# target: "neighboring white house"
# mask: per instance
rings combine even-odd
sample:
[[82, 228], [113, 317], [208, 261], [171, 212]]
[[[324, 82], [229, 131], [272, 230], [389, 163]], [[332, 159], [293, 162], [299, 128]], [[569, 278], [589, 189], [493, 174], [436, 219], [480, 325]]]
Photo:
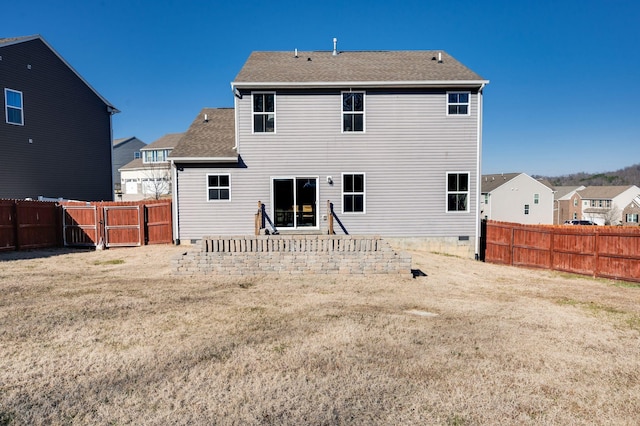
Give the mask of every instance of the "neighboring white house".
[[171, 172], [168, 157], [184, 133], [166, 134], [156, 141], [141, 148], [138, 156], [120, 169], [121, 194], [120, 201], [135, 201], [145, 199], [154, 199], [163, 198], [171, 195]]
[[628, 186], [590, 186], [582, 190], [578, 191], [582, 204], [582, 219], [592, 221], [599, 225], [618, 225], [624, 223], [623, 211], [640, 193], [640, 188], [634, 185]]
[[506, 173], [502, 174], [482, 175], [482, 189], [481, 212], [482, 218], [493, 220], [526, 224], [554, 224], [553, 214], [554, 210], [554, 192], [552, 188], [524, 173]]
[[232, 83], [234, 109], [203, 109], [169, 158], [174, 166], [174, 233], [177, 241], [196, 241], [207, 235], [248, 235], [254, 233], [254, 217], [260, 200], [273, 226], [270, 232], [327, 234], [328, 228], [329, 204], [348, 233], [359, 235], [379, 235], [403, 244], [414, 244], [471, 257], [478, 252], [481, 142], [483, 89], [488, 82], [443, 51], [335, 51], [281, 52], [253, 52]]

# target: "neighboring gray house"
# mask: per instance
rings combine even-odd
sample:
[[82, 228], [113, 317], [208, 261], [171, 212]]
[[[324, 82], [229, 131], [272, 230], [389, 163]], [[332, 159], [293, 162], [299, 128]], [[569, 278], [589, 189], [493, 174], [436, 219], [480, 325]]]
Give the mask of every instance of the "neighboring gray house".
[[489, 82], [443, 51], [335, 51], [301, 52], [253, 52], [232, 83], [235, 99], [235, 109], [202, 110], [170, 157], [174, 167], [175, 238], [182, 241], [197, 240], [207, 235], [245, 235], [254, 233], [254, 217], [259, 201], [265, 204], [266, 213], [280, 233], [327, 233], [328, 200], [349, 234], [375, 234], [400, 242], [471, 256], [478, 252], [482, 102], [483, 87]]
[[527, 224], [553, 224], [554, 196], [552, 188], [524, 173], [487, 174], [482, 176], [482, 191], [481, 212], [482, 218], [499, 221]]
[[0, 107], [2, 114], [0, 121], [0, 141], [3, 149], [0, 158], [0, 198], [30, 198], [45, 197], [84, 200], [113, 200], [111, 116], [119, 111], [92, 87], [39, 35], [34, 36], [0, 39]]
[[619, 225], [624, 222], [623, 211], [640, 193], [640, 188], [635, 185], [627, 186], [590, 186], [577, 192], [581, 198], [582, 206], [581, 219], [592, 221], [599, 225]]
[[135, 159], [141, 158], [140, 149], [147, 145], [135, 136], [131, 137], [116, 139], [113, 142], [113, 176], [114, 188], [116, 195], [121, 194], [120, 172], [119, 169]]
[[139, 156], [119, 169], [121, 182], [121, 191], [120, 200], [125, 201], [135, 201], [145, 199], [157, 199], [171, 196], [171, 177], [170, 164], [168, 158], [174, 148], [185, 133], [174, 133], [165, 135], [152, 143], [144, 146], [139, 152]]

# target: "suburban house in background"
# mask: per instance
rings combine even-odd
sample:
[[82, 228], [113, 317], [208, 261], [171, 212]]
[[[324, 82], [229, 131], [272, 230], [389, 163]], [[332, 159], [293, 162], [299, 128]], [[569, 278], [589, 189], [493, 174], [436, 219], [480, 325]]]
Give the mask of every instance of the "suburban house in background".
[[554, 224], [563, 224], [567, 221], [572, 220], [581, 220], [582, 203], [578, 191], [585, 189], [585, 186], [556, 186], [554, 195]]
[[261, 201], [268, 220], [267, 232], [327, 234], [328, 218], [333, 212], [348, 233], [358, 235], [379, 235], [404, 246], [419, 245], [426, 248], [470, 256], [478, 253], [480, 176], [483, 89], [488, 82], [443, 51], [338, 51], [334, 46], [334, 51], [253, 52], [232, 83], [234, 109], [203, 109], [170, 156], [173, 165], [175, 237], [177, 241], [195, 241], [209, 235], [254, 235], [254, 216]]
[[112, 163], [112, 115], [119, 111], [90, 85], [39, 35], [0, 39], [0, 80], [3, 117], [0, 121], [0, 140], [2, 144], [2, 155], [0, 159], [0, 198], [36, 198], [41, 197], [86, 200], [113, 200]]
[[166, 134], [152, 143], [141, 148], [137, 157], [120, 168], [121, 194], [119, 198], [123, 201], [135, 201], [145, 199], [157, 199], [166, 197], [171, 195], [171, 175], [169, 159], [169, 155], [182, 137], [183, 133]]
[[623, 210], [622, 215], [622, 225], [627, 226], [639, 226], [640, 224], [639, 220], [640, 210], [640, 194], [632, 200]]
[[113, 144], [113, 179], [116, 198], [121, 195], [120, 168], [135, 159], [140, 158], [140, 149], [147, 145], [135, 136], [132, 137], [114, 139]]
[[553, 224], [554, 196], [554, 190], [548, 185], [524, 173], [505, 173], [499, 174], [483, 175], [481, 185], [481, 218], [490, 220], [528, 224]]
[[625, 218], [623, 218], [623, 210], [630, 206], [633, 200], [640, 195], [640, 188], [634, 185], [628, 186], [590, 186], [577, 192], [581, 199], [582, 207], [582, 216], [580, 219], [592, 221], [599, 225], [618, 225], [623, 224]]

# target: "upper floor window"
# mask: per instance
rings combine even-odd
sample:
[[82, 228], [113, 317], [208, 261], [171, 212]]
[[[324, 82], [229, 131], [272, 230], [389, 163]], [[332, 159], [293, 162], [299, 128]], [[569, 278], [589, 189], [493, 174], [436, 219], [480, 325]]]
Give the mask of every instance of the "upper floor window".
[[342, 174], [343, 186], [343, 213], [365, 213], [365, 175], [361, 173], [357, 174]]
[[447, 173], [447, 212], [464, 212], [468, 211], [469, 189], [469, 173]]
[[364, 110], [365, 92], [343, 92], [342, 97], [343, 132], [364, 132]]
[[638, 214], [626, 214], [626, 222], [629, 223], [638, 223]]
[[447, 115], [470, 115], [470, 92], [447, 92]]
[[534, 194], [534, 204], [539, 204], [539, 194], [535, 193], [537, 194]]
[[209, 201], [230, 200], [230, 175], [226, 174], [220, 175], [207, 175], [207, 196]]
[[578, 205], [578, 199], [576, 198], [574, 198], [573, 203], [573, 205], [577, 207]]
[[6, 122], [10, 124], [24, 125], [23, 108], [23, 97], [22, 92], [17, 91], [10, 89], [5, 88], [5, 110]]
[[143, 163], [152, 163], [165, 162], [169, 160], [167, 158], [172, 151], [169, 149], [162, 149], [160, 150], [147, 150], [143, 151]]
[[137, 152], [134, 152], [134, 159], [140, 159], [141, 157], [141, 153], [139, 151], [135, 151]]
[[252, 99], [253, 129], [254, 133], [275, 133], [275, 93], [253, 93]]

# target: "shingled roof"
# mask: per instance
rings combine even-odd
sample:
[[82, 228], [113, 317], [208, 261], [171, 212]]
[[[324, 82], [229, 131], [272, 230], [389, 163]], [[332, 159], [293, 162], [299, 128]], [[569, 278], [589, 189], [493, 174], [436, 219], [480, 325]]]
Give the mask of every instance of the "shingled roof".
[[155, 141], [140, 149], [142, 150], [149, 150], [166, 149], [170, 149], [176, 147], [178, 143], [185, 133], [169, 133], [171, 134], [166, 134], [161, 137]]
[[173, 160], [192, 161], [205, 160], [209, 161], [214, 160], [228, 161], [237, 160], [237, 152], [233, 148], [235, 144], [235, 116], [233, 108], [204, 108], [197, 116], [168, 158]]
[[299, 52], [297, 56], [292, 52], [253, 52], [249, 57], [232, 84], [236, 87], [251, 87], [263, 85], [272, 87], [296, 85], [300, 86], [336, 84], [377, 86], [382, 85], [410, 86], [441, 85], [458, 85], [479, 86], [488, 82], [444, 51], [428, 50], [430, 51], [346, 51], [335, 55], [330, 51], [321, 51]]
[[520, 175], [522, 173], [504, 173], [500, 174], [496, 174], [482, 175], [481, 188], [481, 193], [489, 193], [493, 191], [502, 185]]
[[626, 186], [590, 186], [578, 191], [578, 193], [582, 199], [613, 199], [627, 190], [633, 187], [633, 185], [628, 185]]

